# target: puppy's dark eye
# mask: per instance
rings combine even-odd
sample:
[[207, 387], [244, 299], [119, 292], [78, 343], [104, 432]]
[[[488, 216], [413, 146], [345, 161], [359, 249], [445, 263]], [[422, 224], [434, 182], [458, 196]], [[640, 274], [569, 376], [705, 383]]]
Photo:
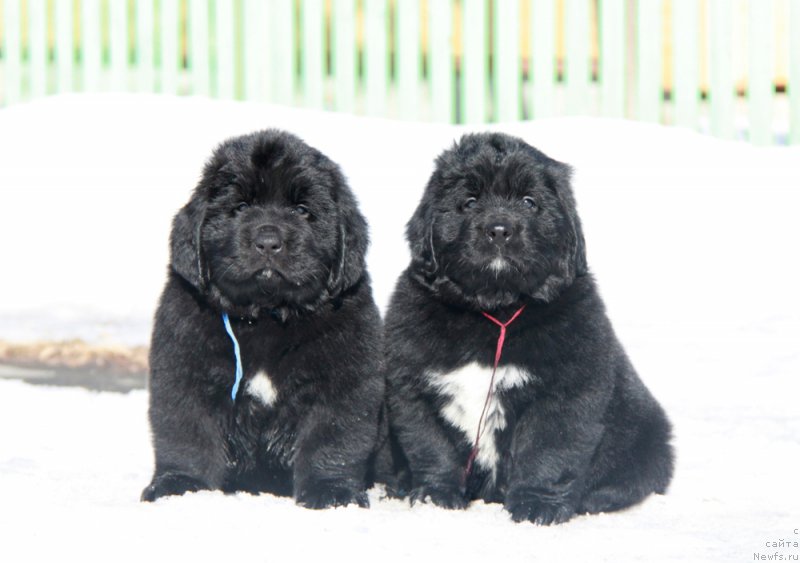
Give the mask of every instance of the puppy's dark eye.
[[531, 197], [524, 197], [523, 200], [523, 205], [527, 208], [535, 210], [538, 209], [538, 205], [536, 201]]
[[292, 213], [301, 217], [307, 217], [309, 214], [309, 209], [304, 205], [298, 205], [294, 207], [293, 206]]
[[477, 204], [477, 199], [474, 197], [470, 197], [462, 204], [462, 208], [465, 209], [470, 209], [474, 208]]
[[241, 212], [248, 208], [249, 204], [245, 202], [241, 202], [234, 208], [234, 212]]

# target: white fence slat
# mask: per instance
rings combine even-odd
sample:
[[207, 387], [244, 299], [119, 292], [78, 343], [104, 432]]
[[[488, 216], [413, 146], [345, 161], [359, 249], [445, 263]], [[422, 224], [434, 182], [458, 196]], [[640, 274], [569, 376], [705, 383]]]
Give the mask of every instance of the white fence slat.
[[[210, 7], [207, 0], [190, 0], [188, 16], [189, 63], [190, 79], [191, 84], [190, 91], [193, 95], [209, 96], [211, 91], [210, 84], [210, 47], [209, 43], [210, 31], [209, 13]], [[260, 6], [263, 2], [257, 2]]]
[[487, 8], [484, 0], [462, 0], [462, 7], [463, 14], [461, 74], [462, 78], [462, 86], [461, 91], [463, 103], [462, 121], [466, 123], [482, 123], [486, 121], [487, 113], [487, 56], [486, 52], [487, 44]]
[[338, 111], [351, 113], [354, 109], [356, 77], [355, 6], [355, 0], [334, 0], [333, 7], [333, 18], [331, 26], [332, 38], [331, 43], [333, 51], [332, 63], [335, 87], [334, 108]]
[[698, 123], [698, 118], [700, 87], [699, 81], [700, 77], [699, 10], [696, 0], [672, 0], [673, 89], [672, 96], [674, 103], [674, 124], [696, 129]]
[[160, 21], [160, 45], [161, 49], [160, 56], [160, 92], [168, 94], [178, 94], [179, 79], [178, 25], [178, 0], [161, 0]]
[[3, 9], [3, 35], [4, 39], [3, 46], [4, 82], [3, 86], [4, 102], [7, 105], [18, 102], [22, 98], [21, 33], [21, 0], [4, 0]]
[[74, 57], [73, 6], [71, 2], [57, 1], [55, 5], [55, 20], [56, 64], [57, 69], [56, 80], [56, 90], [60, 92], [69, 92], [74, 88]]
[[710, 66], [710, 85], [711, 131], [715, 136], [723, 138], [732, 138], [735, 132], [734, 115], [734, 87], [732, 67], [732, 13], [729, 0], [710, 0], [709, 14]]
[[401, 117], [407, 119], [414, 119], [418, 117], [419, 106], [418, 101], [420, 90], [419, 86], [420, 70], [420, 0], [407, 0], [403, 2], [395, 2], [396, 18], [396, 34], [395, 46], [397, 61], [397, 86], [399, 98], [399, 112]]
[[270, 78], [272, 85], [272, 99], [279, 104], [292, 104], [294, 100], [295, 76], [295, 61], [294, 2], [290, 0], [273, 0], [269, 3], [271, 12], [272, 50]]
[[774, 41], [774, 27], [772, 15], [772, 2], [767, 2], [763, 0], [750, 0], [748, 21], [749, 37], [748, 104], [750, 141], [761, 146], [773, 143], [772, 116], [772, 105], [774, 92], [773, 79]]
[[789, 31], [790, 43], [789, 47], [790, 51], [789, 56], [789, 76], [788, 91], [790, 102], [790, 139], [793, 144], [800, 144], [800, 1], [795, 0], [791, 3], [790, 12], [790, 22]]
[[365, 42], [365, 82], [366, 112], [370, 115], [384, 115], [387, 109], [388, 79], [387, 56], [388, 51], [387, 22], [388, 11], [387, 0], [364, 0]]
[[128, 6], [127, 0], [118, 0], [109, 2], [110, 30], [109, 28], [110, 50], [111, 89], [118, 91], [127, 89], [128, 77]]
[[244, 47], [243, 51], [244, 61], [243, 79], [244, 97], [248, 100], [265, 101], [269, 99], [269, 68], [270, 36], [263, 31], [268, 28], [269, 22], [268, 5], [262, 0], [245, 0], [243, 17]]
[[37, 98], [46, 95], [48, 88], [48, 65], [47, 38], [47, 13], [45, 0], [28, 0], [28, 10], [29, 28], [28, 43], [30, 78], [30, 92], [32, 97]]
[[100, 6], [100, 0], [81, 0], [81, 19], [80, 23], [82, 82], [81, 87], [83, 91], [96, 91], [100, 88], [102, 56]]
[[223, 99], [233, 99], [235, 95], [235, 68], [234, 27], [233, 0], [215, 0], [216, 47], [216, 96]]
[[662, 79], [663, 64], [662, 59], [663, 48], [661, 27], [663, 8], [661, 0], [639, 0], [637, 6], [637, 74], [636, 78], [637, 106], [637, 118], [644, 121], [656, 122], [660, 121], [663, 92]]
[[521, 70], [520, 35], [520, 7], [519, 0], [504, 0], [500, 2], [495, 2], [494, 35], [495, 70], [494, 83], [494, 115], [496, 121], [506, 122], [518, 120], [520, 116], [520, 92]]
[[155, 19], [154, 0], [139, 0], [135, 3], [136, 15], [136, 51], [137, 81], [138, 91], [151, 92], [155, 91], [156, 76], [155, 71], [155, 60], [154, 25]]
[[567, 0], [565, 7], [566, 63], [566, 102], [567, 112], [573, 115], [586, 113], [589, 107], [588, 101], [589, 97], [590, 64], [589, 38], [590, 30], [589, 3], [585, 0]]
[[323, 0], [303, 0], [301, 21], [302, 27], [302, 69], [304, 100], [306, 107], [322, 109], [324, 100], [324, 36], [325, 30], [323, 14]]
[[453, 27], [453, 8], [451, 0], [428, 0], [429, 43], [428, 44], [429, 75], [433, 120], [440, 122], [449, 123], [453, 121], [455, 101], [454, 80]]
[[555, 0], [534, 0], [531, 13], [532, 61], [530, 65], [532, 72], [531, 80], [532, 84], [532, 103], [529, 113], [530, 117], [535, 118], [545, 117], [553, 115], [555, 111], [556, 62], [555, 41]]
[[600, 5], [600, 65], [601, 111], [604, 116], [618, 118], [624, 117], [626, 112], [626, 54], [625, 36], [627, 24], [627, 19], [625, 11], [625, 0], [603, 0]]

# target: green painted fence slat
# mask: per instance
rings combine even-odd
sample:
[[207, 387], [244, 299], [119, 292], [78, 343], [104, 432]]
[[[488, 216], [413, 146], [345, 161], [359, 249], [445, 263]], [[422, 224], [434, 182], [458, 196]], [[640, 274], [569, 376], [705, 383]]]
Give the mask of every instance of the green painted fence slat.
[[4, 103], [7, 105], [18, 102], [22, 98], [21, 47], [21, 0], [4, 0], [3, 24], [4, 36], [3, 50], [4, 78], [3, 90], [4, 94]]
[[295, 79], [295, 33], [294, 4], [293, 0], [273, 0], [270, 4], [270, 11], [273, 48], [271, 54], [270, 76], [272, 87], [272, 100], [280, 104], [290, 104], [294, 103]]
[[453, 21], [453, 8], [451, 0], [428, 0], [429, 46], [428, 51], [430, 89], [431, 93], [432, 115], [434, 121], [448, 123], [453, 122], [454, 118], [455, 99], [454, 62], [452, 45]]
[[127, 1], [118, 0], [109, 2], [110, 29], [109, 27], [110, 51], [111, 88], [118, 91], [127, 89], [128, 73], [128, 10]]
[[160, 77], [161, 93], [178, 94], [179, 63], [178, 40], [178, 21], [179, 11], [178, 0], [160, 0]]
[[590, 54], [589, 49], [590, 23], [589, 4], [586, 0], [567, 0], [565, 6], [566, 73], [566, 100], [567, 112], [574, 115], [586, 113], [589, 107]]
[[766, 145], [772, 143], [773, 139], [772, 120], [772, 97], [774, 92], [773, 81], [773, 39], [774, 27], [772, 17], [772, 2], [766, 2], [762, 0], [750, 0], [748, 21], [749, 37], [748, 106], [750, 141], [759, 145]]
[[396, 20], [395, 48], [397, 59], [397, 85], [400, 117], [407, 119], [417, 119], [419, 110], [418, 98], [420, 91], [419, 87], [420, 71], [420, 0], [407, 0], [402, 2], [395, 2]]
[[531, 64], [532, 74], [532, 102], [529, 114], [532, 118], [546, 117], [555, 114], [555, 90], [556, 68], [555, 35], [555, 0], [533, 0], [531, 18], [532, 60]]
[[662, 72], [663, 68], [662, 57], [662, 35], [661, 28], [662, 0], [638, 0], [637, 5], [637, 52], [636, 95], [637, 118], [644, 121], [660, 122], [662, 92]]
[[387, 80], [388, 76], [387, 59], [388, 50], [387, 39], [387, 21], [388, 11], [387, 0], [364, 0], [365, 44], [365, 84], [366, 112], [370, 115], [384, 115], [387, 107]]
[[673, 79], [674, 124], [696, 129], [698, 123], [698, 118], [700, 87], [699, 82], [700, 77], [699, 56], [699, 8], [696, 0], [672, 0], [673, 12], [672, 11]]
[[789, 38], [790, 36], [789, 75], [788, 91], [790, 102], [790, 139], [793, 144], [800, 144], [800, 1], [795, 0], [791, 3], [790, 12], [790, 17]]
[[136, 5], [136, 50], [137, 84], [139, 91], [150, 92], [155, 91], [155, 81], [154, 36], [154, 0], [137, 0]]
[[80, 23], [82, 82], [81, 86], [83, 91], [95, 91], [99, 89], [100, 85], [101, 62], [102, 56], [100, 10], [100, 0], [81, 0], [81, 18]]
[[734, 134], [734, 88], [732, 68], [732, 14], [729, 9], [729, 0], [710, 0], [709, 12], [710, 62], [710, 90], [711, 130], [714, 135], [723, 138], [732, 138]]
[[487, 16], [487, 7], [484, 0], [462, 0], [463, 15], [461, 77], [463, 103], [462, 122], [469, 123], [482, 123], [486, 121], [487, 113]]
[[331, 27], [332, 34], [331, 43], [333, 51], [332, 60], [332, 69], [335, 85], [334, 108], [339, 111], [352, 113], [354, 109], [356, 79], [355, 70], [356, 59], [355, 28], [355, 0], [334, 0]]
[[262, 0], [246, 0], [244, 4], [243, 24], [244, 30], [244, 47], [243, 51], [244, 61], [243, 78], [245, 99], [263, 101], [268, 99], [269, 71], [268, 67], [270, 48], [269, 34], [263, 31], [268, 28], [269, 22], [268, 5]]
[[33, 98], [43, 97], [47, 93], [48, 87], [47, 81], [48, 71], [46, 29], [47, 23], [46, 0], [28, 0], [29, 42], [30, 93]]
[[322, 109], [324, 101], [324, 66], [323, 62], [325, 39], [324, 35], [325, 31], [322, 0], [304, 0], [302, 7], [302, 48], [301, 53], [302, 83], [304, 94], [304, 102], [307, 107]]
[[495, 120], [503, 122], [519, 120], [521, 107], [520, 98], [521, 66], [520, 39], [520, 7], [519, 0], [504, 0], [500, 2], [494, 2], [494, 43], [495, 63], [494, 90]]
[[600, 21], [600, 66], [599, 70], [602, 114], [608, 117], [621, 118], [625, 116], [626, 110], [626, 56], [625, 33], [627, 22], [625, 10], [625, 0], [601, 0], [599, 17]]
[[216, 86], [215, 90], [217, 97], [224, 99], [233, 99], [235, 95], [235, 61], [233, 0], [215, 0], [216, 61]]
[[56, 80], [56, 90], [60, 92], [70, 92], [74, 87], [74, 44], [73, 21], [73, 7], [71, 2], [55, 2], [55, 60], [57, 69]]
[[210, 34], [209, 15], [210, 6], [207, 0], [190, 0], [188, 15], [189, 67], [191, 85], [190, 92], [195, 95], [210, 96], [210, 83], [211, 79], [210, 70], [210, 51], [209, 38]]

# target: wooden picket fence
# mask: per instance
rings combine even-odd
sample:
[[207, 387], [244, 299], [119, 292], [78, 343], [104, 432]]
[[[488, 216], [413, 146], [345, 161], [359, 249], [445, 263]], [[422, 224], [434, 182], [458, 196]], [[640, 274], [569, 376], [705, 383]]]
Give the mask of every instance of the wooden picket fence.
[[719, 137], [748, 139], [756, 144], [800, 143], [800, 0], [0, 0], [0, 103], [7, 105], [60, 92], [136, 91], [242, 99], [405, 119], [460, 123], [500, 122], [563, 115], [592, 115], [629, 118], [701, 129]]

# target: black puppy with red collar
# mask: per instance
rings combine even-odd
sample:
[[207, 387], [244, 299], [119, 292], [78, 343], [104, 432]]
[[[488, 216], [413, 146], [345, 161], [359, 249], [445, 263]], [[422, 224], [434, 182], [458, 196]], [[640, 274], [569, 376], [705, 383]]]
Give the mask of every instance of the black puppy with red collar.
[[547, 524], [565, 522], [576, 514], [618, 510], [639, 502], [652, 493], [664, 493], [674, 472], [669, 423], [665, 413], [641, 381], [615, 335], [586, 262], [583, 236], [570, 184], [571, 168], [550, 158], [519, 139], [501, 134], [467, 135], [439, 157], [423, 198], [406, 229], [413, 260], [399, 280], [386, 317], [385, 336], [388, 401], [396, 476], [391, 489], [416, 501], [429, 501], [447, 508], [463, 508], [473, 499], [502, 503], [515, 520]]

